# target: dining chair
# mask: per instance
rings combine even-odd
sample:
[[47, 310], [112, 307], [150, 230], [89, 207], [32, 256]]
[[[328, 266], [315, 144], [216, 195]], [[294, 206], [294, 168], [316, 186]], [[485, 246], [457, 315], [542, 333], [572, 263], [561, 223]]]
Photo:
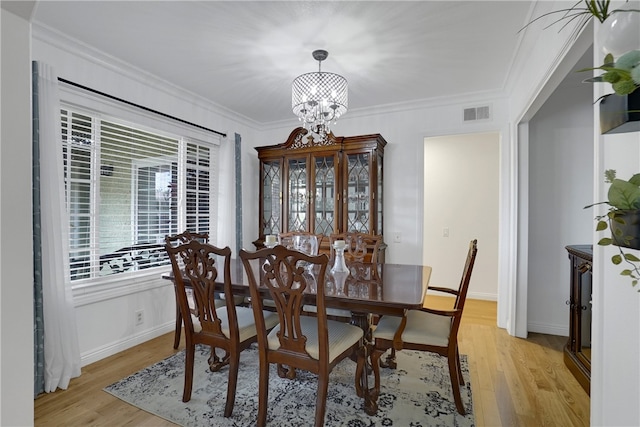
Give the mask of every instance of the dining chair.
[[[173, 246], [195, 240], [199, 241], [203, 243], [208, 243], [208, 232], [198, 233], [187, 231], [176, 235], [166, 236], [169, 240]], [[179, 347], [183, 322], [183, 321], [176, 293], [176, 320], [174, 338], [174, 344], [173, 348], [176, 349]], [[195, 314], [192, 294], [187, 282], [187, 294], [191, 313]], [[225, 305], [223, 294], [216, 294], [217, 298], [215, 302], [217, 308]], [[234, 296], [234, 300], [236, 305], [244, 304], [246, 299], [242, 296]]]
[[[212, 351], [209, 360], [209, 367], [212, 372], [219, 371], [223, 366], [230, 365], [224, 416], [228, 417], [232, 414], [235, 398], [239, 365], [240, 353], [257, 340], [257, 332], [254, 320], [254, 312], [251, 308], [236, 306], [231, 286], [230, 262], [231, 252], [230, 247], [220, 248], [194, 240], [177, 244], [167, 236], [165, 246], [171, 262], [181, 312], [190, 314], [184, 316], [186, 346], [185, 365], [185, 378], [182, 402], [190, 401], [192, 391], [195, 350], [197, 344], [211, 345]], [[261, 327], [270, 331], [279, 321], [274, 312], [261, 313]], [[222, 280], [224, 293], [224, 305], [218, 308], [215, 296], [216, 283]], [[192, 291], [196, 314], [191, 314], [187, 297], [187, 281]], [[223, 357], [219, 358], [215, 351], [216, 347], [226, 351]]]
[[[322, 234], [316, 234], [300, 231], [296, 231], [292, 232], [283, 232], [278, 235], [278, 244], [282, 245], [289, 249], [294, 249], [309, 255], [318, 255], [320, 245], [324, 237]], [[273, 310], [275, 309], [275, 303], [268, 299], [263, 300], [263, 305], [266, 309]]]
[[[208, 233], [192, 233], [187, 230], [185, 232], [175, 235], [165, 237], [165, 242], [168, 240], [172, 246], [175, 246], [186, 243], [192, 240], [197, 240], [203, 243], [207, 243], [209, 238]], [[176, 320], [174, 338], [174, 349], [178, 348], [180, 341], [183, 322], [181, 311], [178, 299], [177, 288], [174, 287], [176, 294]], [[193, 298], [190, 289], [188, 289], [187, 294], [189, 304], [189, 313], [195, 313]], [[219, 306], [224, 305], [224, 301], [220, 300], [218, 302]]]
[[[365, 360], [363, 342], [363, 330], [356, 326], [326, 319], [325, 278], [328, 260], [326, 254], [313, 256], [279, 245], [272, 248], [265, 248], [255, 252], [239, 251], [248, 278], [258, 332], [258, 342], [260, 366], [258, 421], [257, 425], [261, 427], [266, 424], [269, 382], [269, 364], [277, 364], [279, 377], [291, 378], [291, 369], [302, 369], [315, 373], [318, 377], [315, 418], [315, 427], [324, 425], [329, 375], [334, 366], [347, 357], [357, 357], [355, 385], [357, 391]], [[280, 323], [269, 333], [263, 315], [261, 289], [267, 291], [270, 298], [275, 302]], [[315, 317], [301, 315], [302, 300], [310, 293], [314, 294], [319, 316]], [[311, 265], [311, 270], [300, 264]]]
[[334, 241], [339, 240], [344, 240], [346, 244], [345, 258], [349, 261], [378, 263], [379, 252], [382, 242], [382, 235], [376, 235], [358, 232], [346, 232], [344, 233], [334, 233], [329, 235], [330, 257], [331, 261], [335, 259]]
[[447, 293], [455, 296], [455, 301], [451, 310], [440, 310], [425, 308], [418, 310], [408, 310], [403, 317], [385, 315], [379, 321], [372, 335], [373, 345], [371, 352], [371, 362], [374, 373], [374, 393], [380, 395], [380, 358], [383, 353], [390, 348], [396, 350], [409, 349], [436, 353], [447, 358], [455, 405], [460, 414], [465, 415], [465, 409], [460, 396], [460, 386], [465, 384], [461, 370], [457, 337], [466, 297], [477, 252], [477, 239], [470, 242], [462, 276], [458, 289], [429, 286], [429, 290]]

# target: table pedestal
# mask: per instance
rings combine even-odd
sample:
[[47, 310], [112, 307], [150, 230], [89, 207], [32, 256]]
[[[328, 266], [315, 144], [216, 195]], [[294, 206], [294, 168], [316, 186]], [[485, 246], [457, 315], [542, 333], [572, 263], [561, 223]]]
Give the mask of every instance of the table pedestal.
[[363, 347], [365, 362], [364, 368], [360, 374], [360, 381], [356, 388], [357, 396], [364, 398], [364, 404], [365, 412], [369, 415], [376, 415], [378, 408], [377, 402], [378, 398], [375, 388], [368, 388], [368, 376], [372, 371], [369, 359], [369, 355], [372, 348], [371, 335], [372, 337], [371, 322], [371, 313], [357, 312], [351, 311], [351, 317], [350, 324], [360, 327], [364, 333], [364, 345]]

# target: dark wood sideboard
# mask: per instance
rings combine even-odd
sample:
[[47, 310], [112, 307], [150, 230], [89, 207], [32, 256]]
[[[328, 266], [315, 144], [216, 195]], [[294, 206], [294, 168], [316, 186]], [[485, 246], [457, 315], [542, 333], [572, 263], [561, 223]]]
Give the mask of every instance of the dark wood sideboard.
[[587, 393], [590, 394], [591, 355], [592, 285], [592, 268], [593, 250], [592, 245], [571, 245], [566, 247], [570, 263], [570, 299], [566, 302], [570, 309], [569, 338], [564, 350], [564, 361], [566, 365]]

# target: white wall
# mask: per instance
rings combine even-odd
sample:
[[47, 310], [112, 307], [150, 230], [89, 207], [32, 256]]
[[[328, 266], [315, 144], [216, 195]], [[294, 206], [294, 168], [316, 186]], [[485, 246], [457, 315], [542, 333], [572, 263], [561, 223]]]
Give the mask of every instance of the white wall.
[[[500, 269], [498, 316], [498, 325], [506, 328], [510, 334], [526, 338], [528, 330], [528, 311], [529, 211], [528, 189], [529, 169], [528, 153], [529, 137], [528, 122], [545, 102], [592, 44], [593, 35], [589, 26], [580, 34], [576, 34], [574, 27], [577, 22], [573, 20], [572, 25], [546, 28], [559, 18], [556, 13], [531, 25], [523, 33], [523, 38], [507, 81], [510, 104], [509, 112], [512, 138], [502, 148], [508, 151], [509, 168], [503, 172], [509, 177], [501, 182], [509, 188], [503, 191], [509, 196], [508, 207], [502, 216], [508, 224], [507, 237], [501, 244], [501, 259], [506, 258], [506, 266]], [[532, 18], [573, 6], [567, 1], [543, 1], [535, 3]]]
[[[621, 267], [611, 264], [611, 257], [617, 248], [594, 245], [593, 316], [593, 341], [592, 386], [591, 399], [592, 403], [591, 422], [597, 426], [640, 426], [640, 357], [640, 294], [637, 287], [633, 288], [628, 278], [620, 276]], [[640, 171], [640, 132], [606, 135], [599, 135], [599, 109], [597, 103], [593, 109], [595, 118], [594, 137], [595, 165], [593, 202], [607, 200], [608, 184], [604, 183], [604, 170], [615, 169], [619, 177], [628, 178]], [[596, 26], [593, 63], [600, 64], [602, 59], [598, 36], [601, 26]], [[593, 99], [612, 91], [609, 84], [598, 84], [593, 87]], [[594, 243], [605, 236], [605, 232], [593, 232]], [[594, 213], [603, 214], [606, 210], [606, 206], [600, 205]], [[640, 251], [628, 250], [638, 258]], [[634, 7], [640, 8], [640, 2], [634, 2]]]
[[[621, 266], [612, 265], [611, 258], [618, 250], [612, 246], [604, 247], [594, 245], [593, 333], [594, 337], [592, 373], [592, 425], [605, 426], [613, 425], [622, 426], [640, 425], [640, 357], [640, 294], [637, 287], [633, 288], [628, 278], [620, 276]], [[607, 200], [606, 193], [609, 187], [603, 183], [603, 172], [607, 169], [615, 169], [620, 177], [627, 178], [640, 171], [640, 131], [626, 134], [596, 136], [596, 147], [598, 151], [595, 201]], [[594, 233], [593, 242], [605, 236], [605, 232]], [[640, 251], [624, 249], [639, 258]], [[606, 209], [602, 206], [600, 214]]]
[[33, 423], [33, 263], [31, 192], [32, 175], [31, 143], [31, 96], [30, 29], [29, 22], [6, 10], [3, 6], [0, 10], [1, 47], [0, 92], [0, 294], [0, 425], [7, 426], [29, 425]]
[[[435, 265], [429, 285], [455, 288], [459, 284], [469, 241], [478, 238], [478, 254], [469, 289], [468, 298], [497, 300], [498, 276], [499, 148], [500, 139], [498, 133], [484, 133], [430, 138], [425, 138], [424, 159], [424, 169], [425, 183], [423, 200], [425, 229], [424, 234], [423, 262], [427, 265]], [[446, 227], [449, 236], [443, 235]]]
[[[590, 244], [592, 239], [594, 211], [582, 208], [591, 203], [593, 195], [593, 148], [591, 144], [593, 132], [592, 101], [592, 86], [581, 82], [586, 76], [571, 72], [529, 122], [528, 233], [528, 314], [527, 331], [568, 336], [569, 320], [568, 307], [565, 303], [569, 298], [569, 262], [565, 248], [569, 244]], [[587, 68], [591, 62], [591, 49], [584, 57], [574, 69]]]

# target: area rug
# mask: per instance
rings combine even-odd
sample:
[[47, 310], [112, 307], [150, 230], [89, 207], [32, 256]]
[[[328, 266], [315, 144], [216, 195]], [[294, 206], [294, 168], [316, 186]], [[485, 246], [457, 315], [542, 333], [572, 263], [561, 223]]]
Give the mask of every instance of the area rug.
[[[381, 368], [381, 394], [378, 401], [379, 409], [377, 415], [369, 416], [363, 411], [363, 399], [356, 397], [354, 385], [355, 363], [348, 359], [336, 366], [330, 376], [325, 421], [325, 426], [363, 427], [368, 426], [411, 426], [415, 427], [440, 426], [474, 426], [471, 386], [466, 356], [461, 356], [462, 370], [466, 385], [460, 392], [468, 415], [462, 417], [456, 410], [452, 394], [446, 359], [429, 353], [404, 350], [397, 353], [397, 370]], [[190, 402], [182, 402], [184, 379], [184, 351], [175, 354], [164, 360], [106, 387], [105, 391], [134, 406], [184, 427], [210, 426], [233, 427], [255, 426], [258, 406], [258, 362], [256, 344], [241, 354], [239, 376], [234, 410], [230, 418], [223, 418], [228, 374], [227, 368], [213, 374], [208, 370], [209, 347], [198, 347], [196, 352], [193, 390]], [[314, 374], [298, 370], [295, 380], [279, 378], [273, 365], [270, 374], [267, 424], [277, 426], [308, 426], [313, 424], [317, 379]]]

